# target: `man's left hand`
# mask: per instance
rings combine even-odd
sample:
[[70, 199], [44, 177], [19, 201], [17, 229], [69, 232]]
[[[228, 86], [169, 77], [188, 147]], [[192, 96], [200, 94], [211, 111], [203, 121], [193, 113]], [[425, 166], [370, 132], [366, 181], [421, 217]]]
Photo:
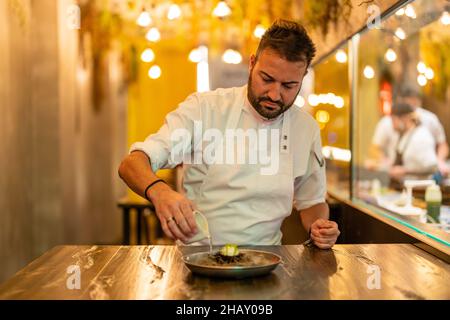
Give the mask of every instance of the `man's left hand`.
[[337, 239], [340, 234], [337, 223], [336, 222], [323, 219], [317, 219], [311, 226], [311, 239], [316, 246], [322, 249], [329, 249], [335, 244]]

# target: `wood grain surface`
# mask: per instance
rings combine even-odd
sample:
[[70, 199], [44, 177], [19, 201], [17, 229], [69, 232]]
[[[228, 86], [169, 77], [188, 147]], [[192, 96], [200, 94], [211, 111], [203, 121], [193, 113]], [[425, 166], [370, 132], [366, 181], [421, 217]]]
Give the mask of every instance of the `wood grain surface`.
[[[276, 253], [282, 257], [282, 262], [271, 274], [261, 277], [238, 280], [229, 280], [203, 277], [192, 274], [182, 261], [182, 255], [207, 250], [206, 247], [147, 246], [63, 246], [55, 247], [31, 263], [0, 287], [0, 299], [165, 299], [169, 300], [182, 299], [217, 299], [221, 300], [260, 299], [266, 300], [289, 299], [450, 299], [450, 266], [446, 263], [410, 244], [370, 244], [366, 245], [337, 245], [331, 250], [321, 250], [300, 245], [257, 247], [250, 247]], [[80, 289], [69, 290], [67, 286], [67, 279], [72, 275], [67, 273], [67, 268], [72, 265], [79, 266], [81, 278]], [[373, 284], [374, 270], [380, 269], [380, 287], [370, 289], [368, 282]]]

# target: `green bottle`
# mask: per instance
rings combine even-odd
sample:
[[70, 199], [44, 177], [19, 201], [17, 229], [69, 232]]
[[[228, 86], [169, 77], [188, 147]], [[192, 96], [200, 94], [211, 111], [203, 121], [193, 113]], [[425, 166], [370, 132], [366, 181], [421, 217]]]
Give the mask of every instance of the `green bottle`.
[[440, 210], [442, 201], [442, 194], [439, 186], [437, 185], [432, 185], [427, 187], [425, 194], [425, 199], [427, 207], [427, 215], [433, 219], [437, 223], [439, 223]]

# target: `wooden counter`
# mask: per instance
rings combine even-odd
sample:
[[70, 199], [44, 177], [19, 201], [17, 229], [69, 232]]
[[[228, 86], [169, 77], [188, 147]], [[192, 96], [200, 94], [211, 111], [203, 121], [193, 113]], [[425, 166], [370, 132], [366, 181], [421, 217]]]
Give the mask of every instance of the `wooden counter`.
[[[182, 252], [174, 246], [106, 246], [102, 247], [72, 246], [60, 246], [52, 249], [20, 271], [0, 287], [0, 299], [227, 299], [450, 299], [450, 265], [442, 261], [410, 244], [371, 244], [369, 245], [337, 245], [331, 250], [321, 250], [300, 245], [260, 247], [258, 249], [271, 251], [282, 256], [283, 262], [270, 274], [266, 276], [241, 280], [227, 280], [206, 278], [191, 274], [181, 259]], [[66, 269], [72, 265], [80, 266], [80, 289], [68, 289], [67, 280], [75, 274], [68, 274]], [[380, 288], [369, 289], [367, 283], [376, 284], [375, 275], [377, 267], [380, 269]], [[182, 247], [183, 252], [205, 251], [204, 247]]]

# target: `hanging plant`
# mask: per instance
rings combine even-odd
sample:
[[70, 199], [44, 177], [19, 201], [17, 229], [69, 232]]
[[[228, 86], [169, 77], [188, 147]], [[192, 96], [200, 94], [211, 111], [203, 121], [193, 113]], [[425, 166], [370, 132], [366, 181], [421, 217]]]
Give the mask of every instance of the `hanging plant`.
[[336, 28], [341, 21], [344, 21], [347, 26], [350, 25], [349, 20], [353, 8], [351, 0], [324, 0], [320, 1], [306, 1], [305, 6], [305, 15], [306, 23], [313, 29], [319, 30], [324, 37], [325, 37], [332, 26]]
[[[123, 20], [119, 14], [108, 7], [103, 8], [98, 6], [95, 1], [87, 1], [81, 7], [81, 26], [79, 36], [80, 49], [85, 56], [84, 39], [85, 35], [89, 36], [91, 40], [92, 66], [92, 92], [91, 94], [94, 110], [99, 111], [105, 96], [105, 86], [103, 80], [107, 70], [107, 56], [112, 48], [112, 43], [116, 40], [120, 40], [122, 36]], [[127, 66], [123, 66], [123, 70], [127, 70]]]

